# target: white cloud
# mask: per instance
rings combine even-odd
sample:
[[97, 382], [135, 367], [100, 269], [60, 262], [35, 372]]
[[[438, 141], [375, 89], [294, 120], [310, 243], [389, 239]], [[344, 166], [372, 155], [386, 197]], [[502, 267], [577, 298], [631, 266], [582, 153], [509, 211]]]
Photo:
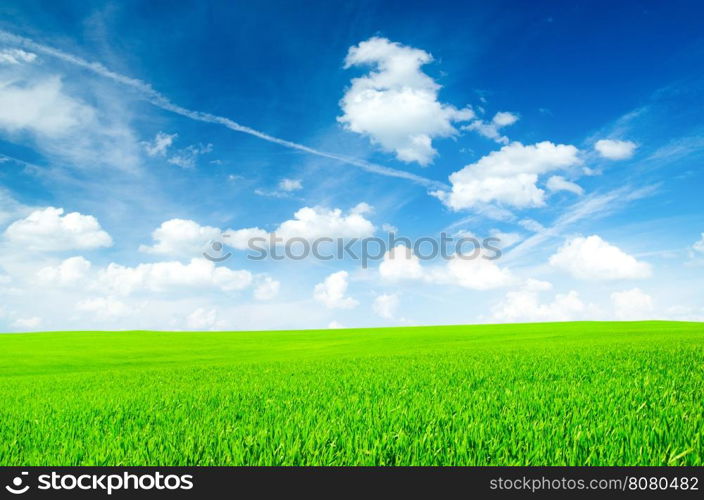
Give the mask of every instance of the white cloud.
[[[295, 212], [294, 218], [283, 222], [273, 233], [284, 241], [288, 241], [292, 238], [300, 238], [311, 240], [324, 237], [345, 239], [369, 237], [373, 235], [375, 227], [364, 215], [370, 211], [370, 206], [365, 203], [360, 203], [345, 214], [341, 209], [328, 209], [321, 207], [305, 207]], [[228, 230], [223, 233], [224, 243], [241, 250], [247, 249], [247, 244], [250, 239], [255, 237], [268, 239], [270, 235], [264, 230], [256, 227], [236, 230]]]
[[98, 281], [101, 286], [111, 292], [126, 295], [141, 290], [157, 292], [162, 292], [177, 289], [218, 289], [222, 291], [232, 291], [241, 290], [249, 286], [253, 280], [252, 274], [245, 270], [233, 270], [226, 267], [217, 266], [211, 261], [201, 258], [194, 258], [187, 265], [176, 261], [170, 262], [144, 263], [134, 267], [128, 267], [112, 263], [98, 273]]
[[134, 312], [128, 305], [121, 301], [111, 297], [98, 297], [81, 300], [76, 306], [76, 310], [83, 312], [89, 312], [99, 319], [106, 320], [112, 320], [118, 318], [124, 317]]
[[77, 284], [86, 278], [91, 268], [91, 263], [80, 255], [63, 260], [58, 266], [49, 266], [41, 268], [36, 274], [38, 282], [45, 285], [69, 286]]
[[350, 48], [345, 61], [345, 68], [356, 66], [372, 66], [372, 70], [365, 76], [353, 79], [340, 103], [343, 113], [338, 119], [348, 130], [368, 136], [374, 144], [379, 144], [385, 151], [393, 151], [398, 159], [405, 162], [416, 162], [422, 165], [430, 164], [437, 152], [432, 145], [432, 140], [439, 137], [449, 137], [458, 133], [452, 122], [469, 121], [474, 115], [473, 111], [467, 108], [461, 110], [438, 101], [439, 84], [421, 70], [422, 66], [432, 61], [432, 56], [424, 51], [392, 42], [385, 38], [374, 37]]
[[441, 265], [423, 267], [418, 257], [407, 247], [400, 245], [385, 254], [383, 260], [379, 266], [379, 274], [382, 279], [390, 281], [419, 280], [431, 284], [452, 285], [475, 290], [486, 290], [508, 286], [514, 283], [515, 279], [509, 270], [498, 266], [494, 261], [487, 259], [482, 255], [470, 259], [469, 256], [454, 256]]
[[519, 221], [518, 224], [525, 229], [529, 231], [535, 232], [537, 233], [545, 231], [546, 229], [542, 224], [535, 220], [530, 218], [526, 218]]
[[267, 190], [259, 188], [254, 189], [254, 194], [264, 197], [274, 198], [281, 199], [290, 198], [291, 196], [290, 192], [287, 192], [279, 190]]
[[62, 93], [62, 85], [60, 77], [50, 77], [34, 83], [8, 81], [0, 83], [0, 128], [10, 133], [15, 133], [26, 130], [49, 137], [58, 137], [87, 122], [91, 122], [94, 117], [94, 109]]
[[260, 196], [280, 199], [291, 198], [293, 192], [303, 189], [302, 181], [299, 179], [284, 178], [279, 181], [275, 190], [267, 190], [259, 188], [255, 189], [254, 193]]
[[450, 175], [451, 192], [437, 191], [432, 194], [438, 197], [449, 207], [454, 210], [472, 208], [482, 204], [496, 202], [521, 208], [544, 206], [544, 191], [536, 186], [540, 175], [553, 170], [562, 169], [579, 164], [578, 149], [570, 145], [557, 145], [547, 141], [526, 146], [516, 141], [486, 155], [479, 160]]
[[414, 255], [411, 249], [403, 245], [400, 245], [388, 251], [384, 257], [378, 268], [380, 276], [384, 279], [392, 281], [422, 279], [424, 275], [424, 271], [421, 265], [418, 257]]
[[298, 179], [293, 179], [285, 178], [280, 181], [278, 185], [279, 189], [285, 192], [290, 192], [302, 189], [303, 188], [302, 181]]
[[158, 132], [154, 139], [150, 142], [144, 142], [143, 145], [148, 155], [152, 157], [159, 156], [165, 156], [169, 148], [177, 137], [177, 134], [167, 134], [163, 132]]
[[594, 146], [595, 149], [602, 157], [613, 160], [621, 160], [628, 159], [632, 157], [637, 146], [634, 142], [608, 139], [603, 139], [596, 142]]
[[531, 278], [528, 278], [522, 285], [522, 289], [527, 291], [538, 292], [547, 291], [552, 290], [553, 286], [550, 282], [540, 280]]
[[212, 144], [199, 144], [197, 145], [191, 145], [174, 153], [167, 161], [171, 164], [178, 166], [184, 169], [191, 169], [197, 167], [198, 156], [212, 152], [213, 148]]
[[679, 304], [679, 305], [668, 307], [663, 318], [669, 319], [675, 321], [704, 322], [704, 307], [699, 307]]
[[695, 242], [693, 246], [692, 247], [695, 251], [699, 252], [704, 253], [704, 233], [701, 233], [701, 237], [699, 241]]
[[612, 293], [610, 297], [613, 305], [616, 318], [620, 320], [642, 320], [653, 319], [653, 301], [651, 297], [638, 288]]
[[348, 285], [348, 273], [345, 271], [340, 271], [329, 275], [322, 283], [315, 284], [313, 297], [318, 301], [322, 303], [328, 308], [352, 309], [358, 305], [358, 301], [351, 297], [346, 296]]
[[502, 301], [495, 305], [492, 309], [492, 318], [497, 321], [504, 322], [537, 322], [560, 321], [573, 321], [581, 318], [593, 308], [584, 303], [574, 289], [566, 294], [557, 294], [551, 302], [541, 303], [538, 292], [546, 288], [539, 286], [534, 288], [528, 287], [520, 290], [508, 292]]
[[516, 281], [508, 269], [499, 267], [495, 262], [481, 257], [470, 259], [455, 256], [443, 267], [431, 269], [426, 276], [427, 281], [433, 283], [454, 285], [475, 290], [487, 290], [509, 286]]
[[213, 124], [241, 133], [256, 137], [262, 140], [294, 150], [304, 152], [321, 158], [330, 159], [379, 175], [405, 179], [426, 187], [439, 185], [434, 181], [403, 170], [396, 169], [341, 155], [315, 149], [305, 145], [275, 137], [258, 130], [240, 124], [229, 118], [208, 113], [184, 108], [175, 104], [166, 96], [155, 91], [152, 85], [146, 82], [112, 71], [101, 64], [97, 64], [53, 47], [40, 44], [32, 40], [9, 33], [3, 32], [0, 37], [13, 43], [21, 43], [39, 53], [48, 55], [69, 64], [130, 88], [146, 99], [150, 104], [167, 111], [195, 121]]
[[38, 328], [42, 322], [41, 318], [35, 316], [35, 317], [20, 318], [16, 320], [12, 323], [12, 327], [19, 330], [34, 330]]
[[576, 278], [588, 280], [611, 280], [647, 278], [652, 274], [649, 263], [639, 261], [619, 248], [608, 243], [596, 235], [585, 237], [576, 237], [568, 241], [550, 258], [549, 262], [553, 266], [566, 271]]
[[522, 238], [520, 234], [513, 232], [505, 232], [495, 229], [493, 229], [488, 232], [492, 238], [498, 238], [500, 241], [498, 245], [501, 249], [505, 249], [510, 247], [521, 241]]
[[509, 126], [517, 122], [519, 118], [519, 115], [509, 112], [499, 112], [492, 118], [492, 123], [498, 127], [502, 127]]
[[500, 133], [500, 129], [513, 124], [518, 121], [519, 117], [517, 114], [506, 112], [498, 112], [489, 123], [482, 120], [474, 120], [468, 125], [462, 127], [463, 130], [472, 130], [476, 131], [483, 136], [505, 145], [509, 143], [509, 139]]
[[374, 312], [381, 317], [387, 319], [393, 319], [399, 306], [399, 297], [395, 294], [383, 294], [376, 297], [372, 306]]
[[575, 183], [567, 180], [564, 177], [555, 175], [549, 178], [546, 184], [547, 189], [552, 192], [565, 191], [571, 192], [575, 194], [580, 195], [584, 194], [584, 191], [582, 187]]
[[212, 330], [220, 328], [224, 326], [224, 322], [219, 322], [217, 318], [217, 311], [213, 309], [198, 308], [189, 315], [186, 320], [187, 328], [193, 330]]
[[270, 300], [274, 298], [278, 295], [280, 288], [280, 282], [269, 277], [264, 277], [255, 289], [254, 294], [255, 299], [260, 300]]
[[268, 241], [269, 236], [270, 236], [268, 232], [262, 229], [254, 227], [255, 228], [248, 228], [236, 230], [228, 230], [222, 233], [223, 240], [227, 245], [239, 250], [247, 250], [250, 241], [256, 238], [260, 239], [263, 238]]
[[0, 187], [0, 225], [4, 225], [8, 222], [24, 216], [31, 212], [31, 208], [24, 205], [17, 201], [7, 189]]
[[4, 49], [0, 51], [0, 64], [10, 64], [12, 65], [25, 63], [29, 63], [33, 62], [36, 58], [36, 54], [19, 49]]
[[330, 321], [327, 326], [328, 329], [340, 329], [345, 328], [343, 324], [342, 324], [337, 321], [333, 320], [334, 321]]
[[193, 257], [200, 255], [208, 242], [219, 238], [221, 234], [221, 230], [217, 228], [209, 226], [201, 226], [197, 223], [191, 220], [181, 219], [172, 219], [162, 223], [152, 234], [152, 238], [156, 243], [152, 246], [141, 245], [139, 250], [143, 252], [162, 255]]
[[14, 222], [5, 230], [4, 236], [11, 244], [16, 245], [28, 250], [49, 251], [58, 251], [78, 249], [92, 249], [112, 246], [112, 238], [103, 230], [95, 217], [74, 212], [63, 215], [64, 211], [62, 208], [47, 207], [33, 212], [25, 218]]
[[[106, 166], [128, 172], [137, 172], [141, 161], [140, 146], [130, 125], [132, 115], [128, 102], [121, 98], [113, 86], [100, 81], [94, 81], [83, 75], [79, 78], [84, 85], [75, 86], [73, 78], [68, 80], [74, 87], [64, 83], [61, 77], [47, 72], [47, 64], [35, 65], [28, 69], [20, 65], [0, 65], [0, 132], [13, 142], [36, 149], [45, 156], [53, 167], [96, 169]], [[55, 173], [61, 168], [52, 168], [50, 173]]]

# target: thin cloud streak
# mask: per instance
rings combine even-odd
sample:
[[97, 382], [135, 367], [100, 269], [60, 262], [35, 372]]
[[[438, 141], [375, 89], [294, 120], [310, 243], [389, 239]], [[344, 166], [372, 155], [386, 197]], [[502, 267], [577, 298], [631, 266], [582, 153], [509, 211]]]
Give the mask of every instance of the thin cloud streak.
[[549, 239], [559, 237], [569, 227], [582, 219], [600, 217], [612, 213], [631, 201], [642, 198], [651, 194], [657, 189], [658, 185], [651, 185], [636, 190], [626, 187], [613, 190], [604, 194], [594, 194], [573, 205], [570, 210], [559, 217], [552, 226], [548, 227], [528, 238], [506, 253], [503, 262], [512, 262]]
[[196, 121], [220, 125], [237, 132], [244, 133], [281, 146], [358, 167], [368, 172], [389, 177], [405, 179], [425, 187], [435, 189], [450, 189], [446, 184], [411, 173], [342, 155], [323, 151], [273, 136], [236, 122], [228, 118], [185, 108], [173, 103], [165, 96], [156, 90], [146, 82], [117, 73], [96, 62], [90, 62], [82, 58], [36, 42], [30, 39], [0, 30], [0, 39], [4, 42], [14, 44], [58, 59], [85, 69], [118, 83], [129, 87], [139, 92], [143, 98], [155, 106]]

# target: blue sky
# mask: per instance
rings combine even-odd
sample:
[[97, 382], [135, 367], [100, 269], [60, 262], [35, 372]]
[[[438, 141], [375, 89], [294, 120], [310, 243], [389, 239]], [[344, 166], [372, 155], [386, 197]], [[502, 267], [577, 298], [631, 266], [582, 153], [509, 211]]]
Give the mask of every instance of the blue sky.
[[[702, 122], [704, 41], [696, 2], [628, 2], [573, 5], [562, 2], [337, 2], [59, 2], [3, 2], [0, 16], [0, 331], [103, 328], [262, 329], [598, 319], [704, 319], [704, 214], [702, 208], [704, 126]], [[406, 238], [437, 237], [442, 233], [501, 238], [502, 258], [421, 262], [413, 255], [388, 256], [364, 269], [355, 260], [253, 262], [237, 244], [249, 235], [275, 232], [306, 239], [384, 236], [392, 226]], [[230, 242], [232, 258], [218, 265], [201, 258], [212, 239]]]

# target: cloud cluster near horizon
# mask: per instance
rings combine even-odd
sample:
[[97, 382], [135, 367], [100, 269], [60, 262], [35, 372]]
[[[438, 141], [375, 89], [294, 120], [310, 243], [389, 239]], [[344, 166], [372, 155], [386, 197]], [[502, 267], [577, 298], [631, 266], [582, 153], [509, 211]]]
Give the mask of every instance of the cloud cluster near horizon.
[[[96, 184], [120, 170], [125, 200], [149, 178], [149, 168], [172, 168], [168, 175], [189, 186], [174, 194], [177, 201], [161, 214], [128, 234], [119, 222], [135, 216], [134, 207], [121, 198], [114, 200], [118, 215], [108, 218], [74, 208], [76, 202], [65, 195], [52, 205], [33, 198], [31, 208], [0, 190], [1, 247], [0, 290], [9, 306], [0, 311], [0, 321], [14, 329], [58, 328], [65, 324], [134, 325], [163, 321], [166, 327], [200, 329], [338, 325], [374, 320], [386, 324], [413, 324], [414, 313], [432, 317], [432, 298], [484, 301], [471, 316], [452, 310], [461, 321], [544, 321], [598, 318], [635, 319], [677, 316], [660, 306], [647, 285], [663, 271], [648, 258], [636, 255], [643, 247], [629, 240], [602, 236], [599, 229], [577, 234], [572, 225], [607, 212], [603, 206], [615, 197], [637, 200], [637, 188], [602, 192], [594, 186], [601, 168], [627, 164], [641, 153], [642, 141], [629, 140], [626, 133], [603, 134], [578, 146], [546, 137], [523, 142], [509, 138], [531, 122], [524, 112], [484, 112], [485, 102], [452, 104], [444, 96], [440, 77], [432, 78], [427, 67], [437, 63], [428, 51], [376, 36], [350, 46], [344, 59], [344, 74], [362, 70], [341, 92], [339, 134], [358, 135], [371, 143], [371, 152], [399, 162], [397, 169], [285, 140], [219, 116], [179, 107], [148, 85], [62, 51], [5, 33], [0, 40], [20, 47], [0, 47], [0, 132], [4, 139], [33, 148], [53, 165], [71, 165], [50, 172], [68, 185], [90, 176]], [[363, 169], [358, 175], [381, 175], [372, 182], [365, 178], [353, 201], [339, 186], [353, 178], [345, 171], [282, 168], [266, 185], [230, 173], [228, 179], [252, 187], [260, 205], [237, 205], [239, 220], [227, 221], [216, 211], [198, 213], [197, 202], [178, 210], [195, 175], [214, 176], [221, 166], [218, 148], [208, 141], [186, 140], [187, 135], [176, 124], [139, 131], [127, 111], [108, 103], [117, 92], [101, 88], [98, 96], [78, 91], [74, 81], [41, 61], [53, 57], [135, 90], [157, 107], [193, 121], [219, 125], [292, 150]], [[233, 249], [245, 249], [251, 237], [294, 239], [371, 237], [381, 228], [399, 225], [434, 232], [443, 228], [435, 220], [448, 214], [457, 230], [467, 230], [473, 217], [487, 223], [487, 233], [500, 236], [516, 259], [507, 262], [455, 257], [443, 262], [423, 263], [406, 246], [393, 247], [377, 267], [366, 272], [320, 264], [290, 270], [249, 268], [242, 260], [219, 265], [201, 257], [205, 243], [221, 238]], [[442, 151], [462, 148], [456, 142], [474, 136], [487, 151], [461, 163], [445, 162]], [[704, 252], [704, 235], [694, 232], [686, 249], [695, 263]], [[397, 185], [406, 179], [429, 189], [410, 194]], [[45, 300], [30, 308], [25, 299], [39, 286]], [[607, 291], [604, 300], [591, 298], [597, 285]], [[538, 248], [537, 255], [523, 261], [522, 254]], [[320, 179], [341, 182], [328, 190]], [[257, 219], [258, 209], [277, 209]], [[427, 178], [412, 172], [426, 166]], [[554, 224], [544, 214], [559, 213]], [[216, 189], [232, 189], [224, 180]], [[420, 293], [431, 299], [418, 305]], [[149, 206], [148, 197], [133, 205]], [[166, 178], [156, 186], [173, 186]], [[686, 317], [698, 317], [696, 306]], [[375, 181], [386, 183], [373, 191]]]

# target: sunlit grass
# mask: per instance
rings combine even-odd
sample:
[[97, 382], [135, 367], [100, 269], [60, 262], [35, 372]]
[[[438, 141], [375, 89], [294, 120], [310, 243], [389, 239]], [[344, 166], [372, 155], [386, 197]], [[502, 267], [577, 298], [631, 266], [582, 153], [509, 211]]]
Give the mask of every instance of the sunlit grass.
[[642, 323], [578, 323], [289, 332], [233, 332], [223, 333], [91, 332], [0, 335], [0, 465], [465, 465], [703, 465], [704, 458], [704, 324], [646, 322]]

